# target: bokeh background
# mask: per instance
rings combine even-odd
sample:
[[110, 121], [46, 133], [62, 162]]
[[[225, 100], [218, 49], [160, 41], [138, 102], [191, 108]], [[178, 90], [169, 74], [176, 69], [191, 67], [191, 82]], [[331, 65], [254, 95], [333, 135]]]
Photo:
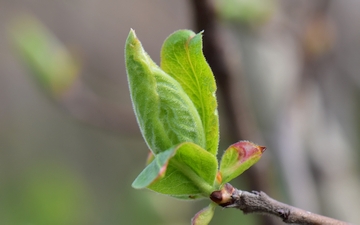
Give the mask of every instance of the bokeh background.
[[[190, 218], [199, 210], [207, 205], [206, 201], [189, 202], [176, 200], [145, 190], [140, 191], [131, 188], [131, 183], [143, 168], [148, 150], [137, 127], [130, 100], [124, 64], [123, 49], [130, 27], [135, 30], [145, 49], [158, 64], [162, 41], [177, 29], [192, 29], [197, 32], [203, 30], [199, 25], [199, 15], [207, 11], [206, 7], [195, 8], [195, 1], [137, 0], [86, 0], [58, 1], [36, 0], [0, 0], [0, 225], [99, 225], [132, 224], [181, 225], [190, 223]], [[208, 1], [198, 0], [198, 4], [215, 9], [213, 30], [204, 30], [204, 37], [213, 35], [211, 41], [220, 48], [229, 79], [218, 91], [221, 132], [219, 154], [237, 139], [248, 139], [269, 148], [259, 163], [233, 182], [234, 186], [249, 191], [253, 189], [266, 191], [270, 196], [298, 207], [360, 225], [360, 178], [359, 174], [360, 96], [360, 2], [351, 0], [334, 1], [280, 0], [244, 0]], [[212, 224], [282, 224], [279, 220], [265, 219], [259, 215], [245, 215], [234, 209], [225, 210], [217, 209]], [[36, 44], [32, 51], [47, 51], [48, 56], [35, 63], [23, 52], [32, 36], [26, 36], [26, 27], [34, 28], [44, 41]], [[46, 74], [50, 71], [66, 71], [71, 75], [50, 84], [39, 79], [35, 65], [42, 65]], [[60, 51], [65, 62], [52, 64], [54, 55]], [[206, 24], [208, 18], [204, 17], [202, 22]], [[215, 74], [220, 82], [222, 77]]]

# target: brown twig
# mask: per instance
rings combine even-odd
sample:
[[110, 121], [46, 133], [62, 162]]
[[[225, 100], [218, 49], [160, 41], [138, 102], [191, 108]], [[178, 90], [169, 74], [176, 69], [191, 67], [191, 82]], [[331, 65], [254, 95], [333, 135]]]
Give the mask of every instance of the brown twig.
[[341, 221], [327, 217], [294, 207], [281, 202], [277, 201], [273, 199], [263, 192], [259, 192], [255, 191], [250, 192], [239, 190], [235, 188], [230, 184], [226, 184], [222, 190], [216, 191], [213, 192], [210, 197], [212, 200], [221, 206], [227, 208], [236, 208], [242, 210], [245, 214], [252, 213], [259, 213], [267, 215], [272, 215], [282, 219], [282, 221], [289, 224], [312, 225], [349, 225], [351, 224]]
[[263, 192], [259, 192], [255, 191], [251, 192], [237, 190], [236, 194], [232, 196], [235, 201], [233, 204], [226, 207], [237, 208], [241, 210], [245, 213], [261, 213], [275, 216], [281, 218], [283, 222], [291, 224], [294, 223], [298, 224], [327, 225], [350, 225], [348, 223], [331, 218], [320, 215], [291, 206], [275, 200], [271, 198]]

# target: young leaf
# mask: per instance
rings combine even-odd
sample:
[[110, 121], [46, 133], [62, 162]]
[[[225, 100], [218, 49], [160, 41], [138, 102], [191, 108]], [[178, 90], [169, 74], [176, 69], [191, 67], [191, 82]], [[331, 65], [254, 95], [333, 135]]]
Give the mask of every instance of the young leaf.
[[216, 205], [217, 204], [212, 203], [211, 204], [200, 211], [192, 218], [191, 223], [193, 225], [208, 225], [210, 222], [214, 214], [215, 209]]
[[192, 199], [202, 197], [208, 197], [214, 189], [213, 186], [217, 170], [217, 158], [194, 143], [186, 142], [166, 151], [160, 153], [156, 155], [154, 160], [143, 170], [133, 183], [133, 188], [144, 188], [146, 187], [157, 192], [179, 198], [186, 199]]
[[191, 141], [201, 146], [205, 146], [205, 134], [201, 119], [194, 105], [181, 86], [176, 80], [164, 72], [155, 64], [144, 50], [134, 31], [131, 30], [126, 42], [125, 53], [126, 65], [131, 97], [137, 120], [144, 138], [149, 147], [154, 154], [164, 151], [182, 142]]
[[257, 145], [248, 141], [239, 141], [228, 148], [224, 153], [221, 160], [220, 167], [220, 173], [222, 177], [222, 184], [226, 183], [230, 181], [241, 174], [250, 167], [254, 164], [261, 158], [262, 154], [266, 149], [266, 147], [260, 146]]
[[215, 95], [216, 86], [213, 74], [202, 52], [202, 33], [196, 34], [194, 32], [187, 30], [181, 30], [174, 33], [167, 38], [163, 45], [161, 53], [161, 68], [168, 74], [180, 83], [182, 87], [194, 104], [199, 114], [205, 131], [206, 139], [206, 146], [203, 146], [206, 150], [215, 155], [217, 153], [219, 138], [219, 129], [217, 109], [217, 103]]

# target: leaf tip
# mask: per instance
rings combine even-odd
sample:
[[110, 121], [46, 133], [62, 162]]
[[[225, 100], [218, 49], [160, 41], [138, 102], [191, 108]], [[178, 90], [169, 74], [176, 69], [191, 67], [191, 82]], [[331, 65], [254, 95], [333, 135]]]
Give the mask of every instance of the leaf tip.
[[264, 146], [258, 146], [258, 149], [262, 152], [260, 153], [264, 153], [267, 148]]
[[135, 179], [132, 184], [131, 183], [132, 188], [137, 189], [141, 189], [145, 187], [139, 185], [137, 180]]
[[134, 36], [136, 37], [136, 34], [134, 29], [132, 28], [130, 28], [130, 32], [129, 33]]
[[137, 37], [134, 29], [131, 28], [127, 38], [127, 44], [130, 43], [131, 43], [135, 40], [137, 40]]

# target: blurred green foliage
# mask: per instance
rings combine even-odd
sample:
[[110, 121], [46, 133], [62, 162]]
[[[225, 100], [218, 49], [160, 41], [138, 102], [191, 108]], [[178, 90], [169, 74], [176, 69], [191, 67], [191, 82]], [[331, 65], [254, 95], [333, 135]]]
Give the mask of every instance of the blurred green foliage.
[[250, 26], [263, 24], [264, 22], [268, 21], [273, 14], [276, 9], [276, 0], [216, 0], [217, 8], [218, 13], [221, 18], [228, 21], [232, 21], [246, 25], [250, 25]]
[[12, 38], [14, 45], [22, 59], [32, 71], [34, 75], [42, 86], [44, 88], [52, 95], [56, 97], [64, 93], [72, 86], [74, 81], [80, 74], [80, 65], [67, 49], [50, 31], [34, 18], [30, 16], [26, 16], [18, 19], [13, 25], [11, 30]]
[[75, 225], [86, 224], [91, 217], [92, 209], [92, 204], [91, 197], [87, 188], [87, 184], [78, 176], [74, 172], [64, 165], [53, 163], [55, 164], [46, 164], [34, 165], [20, 175], [18, 179], [1, 186], [0, 190], [1, 208], [4, 209], [1, 220], [4, 223], [15, 225], [33, 224], [40, 225]]

